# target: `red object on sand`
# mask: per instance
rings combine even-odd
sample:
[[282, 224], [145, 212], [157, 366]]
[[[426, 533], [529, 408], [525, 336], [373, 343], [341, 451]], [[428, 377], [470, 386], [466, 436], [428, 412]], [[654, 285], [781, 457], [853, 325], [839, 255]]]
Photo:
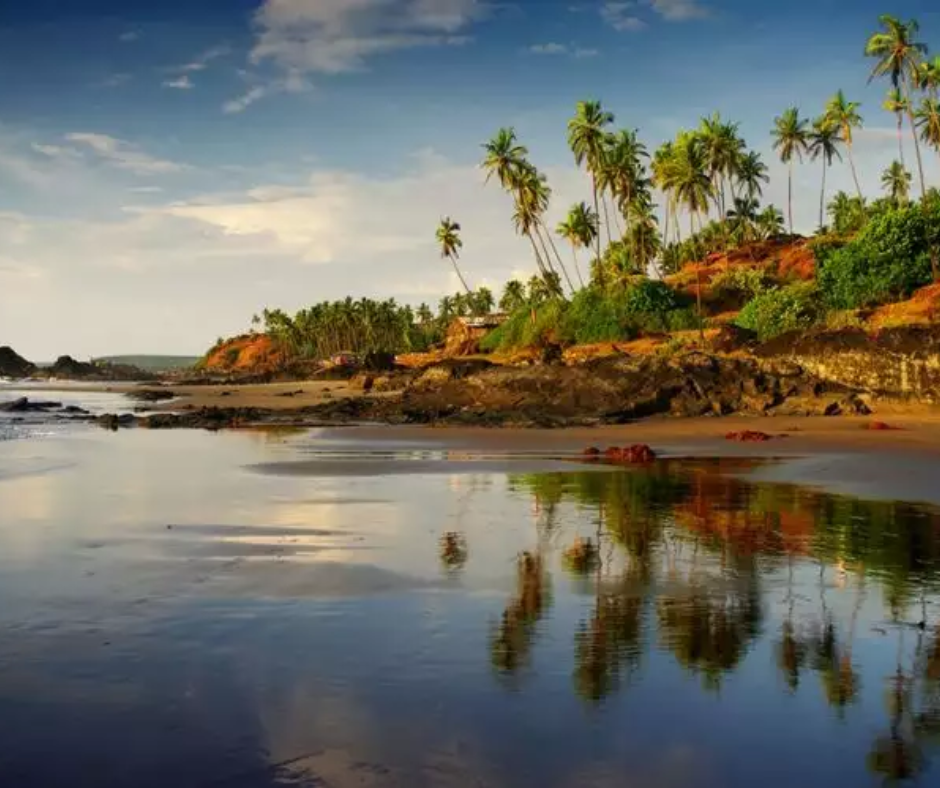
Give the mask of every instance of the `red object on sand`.
[[764, 442], [772, 440], [772, 436], [766, 433], [758, 431], [745, 430], [740, 432], [731, 432], [725, 435], [726, 440], [741, 442]]
[[902, 429], [888, 424], [884, 422], [876, 421], [868, 424], [866, 428], [873, 431], [896, 431]]
[[610, 447], [605, 452], [605, 457], [612, 462], [631, 464], [643, 464], [653, 462], [656, 458], [656, 454], [648, 445], [642, 444], [638, 444], [628, 447]]

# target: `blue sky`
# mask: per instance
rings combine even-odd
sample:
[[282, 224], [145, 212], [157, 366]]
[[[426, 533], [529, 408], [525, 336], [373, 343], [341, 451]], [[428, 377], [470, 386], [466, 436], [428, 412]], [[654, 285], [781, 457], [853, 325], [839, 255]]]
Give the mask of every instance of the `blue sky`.
[[[884, 85], [869, 86], [862, 46], [883, 11], [920, 20], [923, 40], [940, 50], [940, 12], [927, 0], [799, 0], [777, 4], [724, 0], [486, 2], [479, 0], [219, 0], [215, 2], [83, 0], [38, 0], [0, 6], [0, 245], [0, 341], [40, 360], [65, 351], [81, 356], [112, 352], [199, 352], [219, 335], [239, 331], [263, 306], [299, 307], [324, 297], [389, 294], [406, 301], [435, 300], [456, 285], [434, 249], [433, 229], [441, 214], [451, 214], [465, 225], [465, 264], [471, 282], [495, 285], [532, 267], [526, 244], [513, 237], [505, 197], [484, 185], [476, 167], [480, 143], [501, 125], [513, 125], [555, 187], [554, 213], [588, 194], [565, 146], [565, 123], [578, 99], [599, 98], [652, 147], [715, 110], [739, 122], [745, 138], [773, 167], [766, 200], [782, 204], [787, 183], [768, 146], [773, 117], [791, 103], [813, 115], [836, 88], [861, 101], [867, 129], [858, 140], [857, 157], [865, 191], [876, 193], [881, 172], [896, 154], [891, 118], [879, 109]], [[797, 222], [808, 231], [815, 223], [819, 173], [808, 165], [798, 172]], [[850, 187], [847, 168], [834, 168], [832, 189]], [[936, 156], [926, 153], [930, 177], [937, 178]]]

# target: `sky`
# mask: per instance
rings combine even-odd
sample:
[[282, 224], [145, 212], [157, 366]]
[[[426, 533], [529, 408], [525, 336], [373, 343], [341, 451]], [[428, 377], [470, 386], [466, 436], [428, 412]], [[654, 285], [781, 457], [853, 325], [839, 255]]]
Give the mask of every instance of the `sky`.
[[[770, 149], [772, 120], [791, 104], [812, 117], [838, 88], [861, 103], [866, 127], [857, 137], [855, 155], [864, 192], [878, 194], [881, 173], [898, 154], [893, 117], [880, 108], [886, 85], [869, 83], [863, 44], [883, 12], [920, 20], [922, 40], [940, 52], [940, 9], [933, 0], [796, 0], [778, 4], [740, 0], [538, 0], [150, 0], [9, 0], [0, 4], [0, 339], [33, 361], [123, 353], [201, 353], [218, 338], [247, 330], [252, 315], [267, 307], [292, 311], [324, 299], [364, 296], [433, 303], [459, 285], [433, 240], [439, 218], [450, 215], [463, 226], [462, 267], [472, 285], [493, 287], [534, 270], [529, 245], [513, 234], [509, 201], [480, 171], [481, 144], [501, 126], [512, 126], [554, 188], [550, 224], [591, 193], [566, 146], [566, 123], [579, 99], [600, 99], [622, 127], [635, 128], [651, 149], [715, 111], [738, 123], [748, 144], [763, 155], [772, 177], [763, 199], [784, 208], [787, 174]], [[796, 229], [810, 232], [817, 222], [821, 169], [808, 163], [796, 169]], [[852, 188], [848, 167], [837, 163], [829, 175], [829, 191]], [[936, 154], [924, 151], [928, 179], [940, 180]]]

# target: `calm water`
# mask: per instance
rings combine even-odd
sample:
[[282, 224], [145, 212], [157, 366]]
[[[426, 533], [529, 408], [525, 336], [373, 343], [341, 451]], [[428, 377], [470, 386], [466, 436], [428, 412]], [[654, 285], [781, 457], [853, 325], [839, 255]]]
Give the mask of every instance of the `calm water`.
[[[503, 459], [448, 454], [439, 444], [390, 444], [382, 454], [367, 454], [351, 439], [327, 439], [320, 433], [105, 432], [84, 428], [57, 428], [0, 444], [0, 786], [709, 786], [876, 785], [891, 777], [940, 784], [940, 608], [937, 604], [940, 513], [907, 505], [833, 497], [790, 486], [747, 483], [744, 462], [662, 463], [647, 471], [608, 471], [530, 457]], [[597, 560], [575, 561], [564, 553], [580, 537], [600, 543]], [[452, 550], [442, 552], [440, 539], [456, 532]]]

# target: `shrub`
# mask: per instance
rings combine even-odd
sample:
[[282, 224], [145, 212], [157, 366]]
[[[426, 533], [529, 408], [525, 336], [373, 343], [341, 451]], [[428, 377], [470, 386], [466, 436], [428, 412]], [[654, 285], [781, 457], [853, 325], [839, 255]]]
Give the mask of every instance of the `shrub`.
[[645, 279], [626, 290], [624, 307], [627, 312], [633, 314], [643, 313], [650, 314], [663, 314], [679, 307], [677, 293], [662, 281]]
[[931, 202], [928, 206], [914, 205], [887, 210], [873, 217], [853, 241], [839, 249], [829, 246], [817, 249], [818, 279], [820, 290], [827, 304], [833, 309], [852, 309], [907, 298], [915, 290], [931, 282], [930, 245], [940, 220], [940, 205]]
[[818, 320], [820, 313], [819, 300], [815, 285], [811, 283], [800, 283], [767, 291], [747, 303], [736, 320], [737, 325], [756, 332], [759, 338], [763, 341], [787, 332], [809, 328]]
[[742, 303], [752, 299], [773, 287], [773, 280], [768, 272], [761, 268], [749, 268], [741, 266], [734, 266], [722, 272], [712, 280], [712, 288], [716, 299], [723, 300], [727, 297], [731, 300], [742, 299]]

